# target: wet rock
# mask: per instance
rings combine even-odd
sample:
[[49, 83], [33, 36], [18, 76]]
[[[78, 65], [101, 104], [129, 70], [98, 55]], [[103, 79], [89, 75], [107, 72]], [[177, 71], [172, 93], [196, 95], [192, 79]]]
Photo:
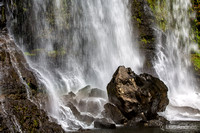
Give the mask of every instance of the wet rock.
[[26, 91], [29, 91], [30, 97], [34, 96], [35, 98], [40, 93], [45, 93], [45, 88], [43, 84], [41, 84], [37, 78], [38, 73], [35, 72], [31, 69], [26, 61], [24, 56], [22, 52], [15, 44], [12, 38], [7, 34], [0, 34], [0, 75], [1, 73], [0, 80], [0, 85], [2, 89], [2, 94], [4, 94], [8, 97], [14, 99], [26, 99], [28, 95], [27, 96], [28, 92]]
[[170, 123], [169, 122], [169, 121], [164, 118], [165, 117], [158, 116], [156, 119], [152, 120], [149, 121], [144, 124], [145, 126], [152, 127], [159, 127], [163, 126]]
[[78, 91], [76, 94], [77, 98], [78, 101], [82, 99], [90, 97], [89, 96], [89, 94], [91, 90], [91, 86], [89, 85], [86, 86]]
[[65, 103], [71, 102], [72, 103], [75, 105], [79, 104], [78, 103], [76, 99], [76, 95], [72, 92], [67, 93], [69, 94], [63, 96], [62, 98]]
[[[3, 102], [1, 107], [3, 111], [2, 114], [6, 120], [7, 121], [6, 124], [10, 124], [9, 130], [12, 131], [17, 132], [21, 131], [26, 132], [39, 132], [43, 133], [48, 132], [52, 133], [55, 132], [59, 132], [64, 133], [64, 131], [61, 127], [61, 126], [53, 122], [50, 122], [49, 119], [44, 110], [38, 109], [36, 105], [30, 101], [26, 99], [18, 100], [16, 100], [5, 98]], [[13, 124], [13, 128], [12, 126]]]
[[5, 11], [6, 13], [5, 9], [5, 6], [3, 2], [2, 1], [2, 0], [0, 2], [0, 30], [6, 27], [6, 16]]
[[97, 88], [93, 88], [93, 90], [92, 88], [89, 94], [89, 97], [93, 97], [106, 98], [107, 95], [106, 92], [102, 90]]
[[154, 27], [155, 23], [155, 17], [151, 9], [148, 4], [147, 0], [130, 0], [130, 5], [129, 3], [131, 10], [132, 20], [134, 27], [137, 27], [138, 31], [136, 35], [135, 35], [138, 40], [140, 44], [139, 46], [142, 54], [145, 58], [144, 61], [144, 65], [143, 70], [144, 72], [152, 74], [154, 76], [156, 76], [156, 73], [154, 68], [153, 67], [153, 60], [156, 56], [156, 45], [155, 41], [156, 41], [155, 31], [156, 27]]
[[107, 97], [106, 92], [102, 90], [97, 88], [93, 88], [89, 85], [87, 86], [86, 86], [78, 91], [76, 94], [77, 95], [77, 99], [79, 100], [90, 97], [94, 97], [105, 98]]
[[97, 98], [91, 97], [93, 98], [87, 98], [80, 100], [79, 104], [78, 102], [78, 107], [81, 112], [88, 112], [95, 116], [99, 114], [100, 114], [103, 109], [103, 107], [106, 102], [106, 100], [101, 98]]
[[104, 119], [98, 119], [94, 121], [94, 127], [96, 128], [109, 129], [115, 129], [116, 127], [116, 125], [112, 123], [110, 123], [106, 120], [108, 119], [102, 118]]
[[0, 121], [0, 130], [3, 132], [39, 132], [43, 133], [50, 132], [48, 133], [59, 132], [64, 132], [60, 125], [53, 122], [50, 122], [46, 112], [40, 108], [39, 103], [42, 103], [42, 101], [48, 101], [44, 85], [40, 83], [37, 77], [38, 73], [34, 72], [34, 70], [30, 68], [22, 52], [15, 44], [12, 38], [5, 32], [0, 32], [0, 80], [1, 94], [0, 98], [1, 102], [0, 111], [0, 119], [4, 119]]
[[124, 66], [120, 66], [114, 74], [112, 79], [108, 85], [107, 88], [108, 95], [109, 101], [117, 106], [118, 108], [126, 118], [130, 120], [137, 116], [141, 114], [144, 114], [144, 118], [147, 120], [151, 120], [156, 119], [157, 115], [157, 112], [161, 112], [164, 111], [169, 102], [167, 95], [168, 88], [166, 86], [162, 81], [148, 74], [144, 74], [138, 75], [133, 72], [130, 68], [125, 68]]
[[91, 116], [87, 115], [82, 115], [78, 110], [73, 104], [69, 102], [67, 105], [72, 111], [73, 115], [79, 120], [84, 122], [88, 125], [90, 125], [94, 120], [95, 119]]
[[123, 124], [127, 122], [128, 120], [127, 119], [116, 106], [110, 103], [108, 103], [104, 105], [104, 109], [105, 109], [102, 113], [105, 118], [110, 118], [117, 124]]
[[6, 125], [7, 121], [6, 123], [6, 119], [4, 119], [4, 117], [1, 113], [0, 115], [0, 132], [5, 132], [5, 133], [9, 132], [9, 128], [7, 124]]
[[128, 122], [123, 125], [126, 127], [143, 127], [144, 125], [144, 123], [135, 121], [133, 120], [129, 120]]

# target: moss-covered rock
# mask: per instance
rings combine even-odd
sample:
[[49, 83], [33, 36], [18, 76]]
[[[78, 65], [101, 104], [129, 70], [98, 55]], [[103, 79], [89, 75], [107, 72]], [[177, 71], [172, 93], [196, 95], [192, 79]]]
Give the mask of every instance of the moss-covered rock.
[[137, 41], [138, 39], [140, 45], [139, 46], [141, 51], [144, 56], [145, 54], [145, 59], [144, 63], [143, 72], [149, 73], [155, 76], [156, 76], [156, 73], [153, 67], [153, 63], [156, 53], [156, 47], [155, 40], [156, 42], [156, 37], [154, 33], [154, 28], [156, 24], [155, 19], [155, 15], [151, 8], [149, 7], [151, 6], [148, 2], [147, 0], [131, 0], [130, 2], [132, 17], [133, 26], [137, 28], [134, 30], [138, 30], [137, 35], [134, 35], [137, 37]]
[[[46, 112], [40, 109], [38, 109], [36, 105], [29, 100], [27, 99], [23, 99], [15, 100], [7, 98], [5, 98], [3, 103], [4, 107], [4, 111], [11, 117], [11, 121], [13, 118], [15, 121], [13, 124], [12, 122], [10, 123], [15, 125], [13, 126], [13, 127], [15, 131], [19, 131], [20, 130], [24, 132], [38, 132], [45, 133], [47, 132], [52, 133], [56, 132], [60, 133], [64, 132], [61, 126], [60, 126], [53, 122], [50, 122], [48, 117], [46, 114]], [[15, 126], [16, 123], [19, 124], [18, 127]]]
[[23, 54], [20, 50], [15, 44], [14, 42], [7, 33], [0, 33], [0, 85], [1, 89], [0, 98], [1, 103], [0, 110], [0, 131], [5, 132], [25, 132], [29, 133], [34, 132], [44, 132], [42, 133], [51, 132], [49, 133], [58, 132], [64, 132], [62, 128], [54, 122], [50, 122], [46, 112], [38, 107], [37, 105], [39, 101], [42, 105], [44, 101], [47, 101], [47, 97], [44, 85], [41, 84], [37, 78], [37, 73], [32, 70], [29, 66], [25, 59]]

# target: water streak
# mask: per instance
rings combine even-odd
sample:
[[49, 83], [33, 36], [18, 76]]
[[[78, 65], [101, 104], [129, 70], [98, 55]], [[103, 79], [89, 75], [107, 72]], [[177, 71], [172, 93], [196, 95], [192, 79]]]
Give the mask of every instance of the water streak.
[[187, 108], [197, 109], [200, 110], [200, 98], [199, 91], [194, 78], [193, 73], [191, 70], [191, 65], [190, 54], [192, 49], [195, 49], [195, 44], [191, 40], [192, 36], [191, 31], [190, 18], [189, 9], [193, 7], [189, 0], [175, 0], [171, 1], [166, 1], [167, 5], [168, 15], [166, 16], [168, 32], [167, 30], [165, 34], [166, 39], [163, 39], [163, 35], [160, 31], [158, 34], [157, 59], [155, 63], [155, 68], [158, 75], [167, 85], [169, 89], [168, 95], [170, 102], [166, 110], [163, 114], [168, 120], [199, 120], [199, 112], [193, 111], [191, 113], [191, 110], [188, 112]]
[[[97, 87], [105, 91], [107, 83], [110, 81], [112, 75], [119, 65], [123, 65], [131, 67], [135, 72], [139, 72], [143, 63], [143, 59], [140, 57], [137, 46], [137, 42], [134, 38], [132, 34], [133, 31], [130, 20], [131, 20], [130, 13], [128, 8], [129, 0], [71, 0], [33, 0], [28, 15], [28, 20], [23, 22], [26, 26], [22, 26], [22, 30], [23, 30], [31, 35], [29, 36], [25, 33], [20, 36], [13, 33], [20, 46], [27, 56], [28, 61], [33, 68], [41, 75], [41, 81], [45, 84], [48, 91], [50, 104], [48, 108], [49, 114], [57, 120], [62, 126], [65, 129], [85, 127], [84, 123], [78, 121], [72, 114], [72, 113], [68, 107], [64, 106], [64, 101], [62, 101], [62, 96], [71, 91], [75, 92], [88, 84], [94, 87]], [[26, 40], [31, 36], [31, 44], [28, 44]], [[100, 100], [96, 100], [97, 105], [101, 105]]]

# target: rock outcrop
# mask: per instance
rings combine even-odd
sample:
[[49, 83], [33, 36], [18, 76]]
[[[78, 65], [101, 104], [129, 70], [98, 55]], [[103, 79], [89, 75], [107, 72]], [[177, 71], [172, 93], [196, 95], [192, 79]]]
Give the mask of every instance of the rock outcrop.
[[156, 76], [156, 73], [153, 67], [153, 60], [156, 56], [156, 40], [155, 31], [155, 27], [153, 27], [155, 24], [155, 17], [147, 1], [149, 0], [130, 0], [130, 6], [132, 18], [133, 26], [136, 27], [137, 33], [135, 36], [136, 36], [138, 41], [140, 45], [139, 45], [141, 53], [143, 54], [145, 58], [144, 63], [143, 72], [149, 73], [152, 75]]
[[58, 125], [54, 122], [50, 122], [46, 112], [37, 106], [38, 99], [42, 104], [42, 99], [46, 99], [45, 89], [43, 85], [39, 83], [35, 72], [30, 68], [23, 55], [19, 48], [16, 46], [14, 42], [6, 32], [1, 31], [0, 36], [0, 89], [1, 87], [0, 98], [1, 103], [0, 110], [0, 131], [3, 132], [41, 132], [45, 133], [47, 132], [51, 133], [56, 132], [64, 132], [60, 125]]
[[158, 115], [157, 116], [157, 112], [161, 112], [164, 111], [169, 102], [167, 95], [168, 88], [166, 86], [162, 81], [148, 74], [144, 74], [138, 75], [133, 72], [130, 68], [125, 68], [124, 66], [120, 66], [114, 74], [112, 79], [108, 85], [107, 87], [108, 97], [110, 102], [117, 106], [117, 107], [128, 120], [141, 121], [147, 121], [157, 119]]

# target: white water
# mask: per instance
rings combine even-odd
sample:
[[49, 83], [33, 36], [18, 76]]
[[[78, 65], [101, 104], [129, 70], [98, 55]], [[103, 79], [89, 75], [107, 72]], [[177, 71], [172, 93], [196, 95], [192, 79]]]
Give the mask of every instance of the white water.
[[170, 101], [165, 112], [160, 114], [164, 116], [169, 120], [200, 120], [200, 94], [193, 75], [191, 69], [190, 52], [197, 47], [191, 40], [192, 36], [191, 31], [190, 18], [188, 10], [192, 7], [190, 0], [176, 0], [170, 1], [166, 0], [167, 4], [168, 15], [166, 16], [168, 32], [167, 30], [166, 35], [166, 42], [162, 41], [162, 36], [160, 33], [158, 36], [158, 42], [157, 51], [158, 51], [157, 55], [158, 57], [155, 63], [155, 68], [158, 75], [160, 79], [164, 81], [169, 88], [168, 95]]
[[[26, 52], [36, 51], [37, 55], [34, 57], [27, 57], [30, 64], [41, 76], [41, 80], [45, 85], [48, 91], [50, 102], [47, 110], [52, 117], [56, 119], [59, 124], [66, 130], [70, 130], [77, 129], [81, 127], [88, 127], [85, 124], [77, 120], [73, 115], [70, 109], [63, 104], [65, 104], [61, 97], [71, 91], [76, 92], [81, 88], [89, 84], [93, 87], [97, 87], [106, 91], [106, 86], [118, 66], [123, 65], [131, 67], [135, 72], [139, 72], [144, 60], [140, 57], [137, 43], [132, 34], [132, 27], [130, 21], [130, 16], [128, 8], [128, 0], [72, 0], [71, 2], [70, 15], [66, 10], [66, 0], [54, 0], [53, 3], [48, 0], [33, 0], [33, 10], [31, 13], [31, 22], [33, 31], [33, 35], [37, 40], [31, 50], [30, 49], [28, 44], [21, 45], [21, 48]], [[53, 14], [55, 22], [54, 28], [52, 27], [49, 18], [46, 14], [50, 4], [52, 4]], [[98, 102], [105, 101], [103, 100], [95, 99], [98, 106], [102, 104]], [[53, 54], [59, 57], [50, 57]], [[20, 43], [25, 42], [21, 38]]]

